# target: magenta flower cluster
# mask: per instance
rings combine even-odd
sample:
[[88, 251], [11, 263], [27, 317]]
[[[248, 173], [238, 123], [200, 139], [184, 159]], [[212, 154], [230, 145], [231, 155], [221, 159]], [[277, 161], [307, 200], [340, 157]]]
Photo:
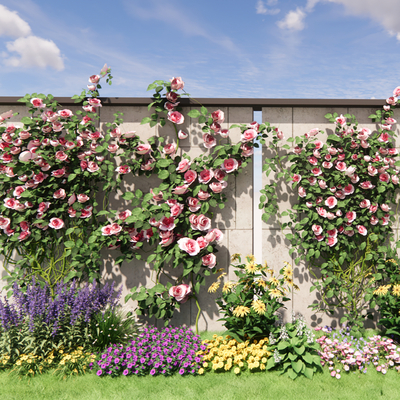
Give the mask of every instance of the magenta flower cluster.
[[187, 327], [183, 326], [174, 328], [172, 327], [159, 330], [155, 327], [151, 327], [145, 328], [141, 334], [127, 345], [113, 345], [100, 354], [99, 359], [96, 363], [90, 364], [90, 369], [97, 369], [96, 375], [101, 376], [108, 375], [113, 377], [121, 375], [135, 375], [139, 376], [148, 375], [163, 375], [168, 376], [178, 373], [181, 375], [196, 375], [198, 370], [201, 366], [201, 356], [197, 356], [196, 353], [201, 350], [205, 350], [205, 346], [201, 342], [200, 337]]
[[350, 335], [350, 333], [344, 330], [337, 332], [332, 331], [328, 328], [321, 329], [329, 333], [316, 340], [321, 346], [319, 353], [321, 357], [321, 364], [327, 366], [329, 369], [331, 376], [340, 379], [342, 372], [358, 371], [366, 373], [369, 367], [373, 368], [385, 375], [389, 368], [394, 368], [400, 372], [400, 347], [397, 347], [391, 338], [383, 338], [378, 335], [366, 339], [362, 338], [356, 338]]
[[114, 299], [114, 284], [111, 285], [107, 284], [102, 288], [97, 285], [95, 281], [90, 285], [88, 282], [85, 287], [81, 288], [74, 282], [68, 284], [58, 283], [55, 289], [54, 296], [52, 298], [48, 285], [43, 286], [33, 280], [32, 284], [27, 286], [25, 292], [20, 289], [16, 282], [13, 286], [13, 295], [11, 304], [5, 297], [3, 301], [0, 298], [0, 326], [2, 330], [7, 331], [12, 328], [27, 323], [31, 332], [34, 330], [34, 324], [40, 321], [44, 324], [49, 325], [53, 325], [53, 336], [55, 336], [62, 325], [68, 324], [73, 326], [79, 321], [84, 321], [88, 323], [93, 315], [104, 310], [107, 306], [114, 307], [120, 296], [120, 291]]

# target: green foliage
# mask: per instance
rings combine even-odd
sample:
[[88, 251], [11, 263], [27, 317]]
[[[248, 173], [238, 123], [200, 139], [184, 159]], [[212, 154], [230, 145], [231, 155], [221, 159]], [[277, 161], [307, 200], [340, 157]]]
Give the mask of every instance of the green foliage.
[[[277, 310], [285, 306], [283, 302], [290, 300], [285, 294], [289, 291], [288, 287], [293, 286], [293, 274], [291, 266], [287, 263], [280, 271], [281, 277], [278, 278], [274, 276], [274, 271], [268, 268], [267, 263], [263, 266], [256, 263], [253, 256], [246, 257], [246, 263], [241, 263], [241, 259], [239, 255], [234, 255], [233, 260], [238, 259], [241, 264], [233, 265], [235, 269], [235, 274], [239, 278], [237, 282], [226, 282], [223, 287], [221, 295], [216, 301], [223, 316], [220, 320], [224, 321], [224, 325], [229, 335], [240, 341], [246, 340], [246, 338], [258, 338], [267, 336], [273, 330], [278, 318], [276, 314]], [[219, 285], [214, 283], [209, 290], [214, 291]]]
[[130, 312], [125, 313], [119, 308], [108, 308], [106, 311], [95, 314], [90, 321], [89, 333], [88, 337], [92, 340], [91, 345], [92, 349], [96, 351], [101, 351], [110, 345], [115, 344], [123, 344], [127, 343], [138, 333], [139, 329], [135, 319]]
[[287, 323], [281, 326], [269, 337], [270, 341], [270, 349], [273, 353], [273, 356], [269, 358], [267, 365], [267, 370], [275, 369], [279, 370], [281, 374], [285, 374], [294, 381], [300, 374], [310, 379], [312, 379], [316, 371], [322, 372], [322, 368], [318, 352], [319, 346], [315, 341], [314, 335], [311, 330], [307, 327], [304, 319], [300, 314], [297, 318], [293, 318], [291, 323]]

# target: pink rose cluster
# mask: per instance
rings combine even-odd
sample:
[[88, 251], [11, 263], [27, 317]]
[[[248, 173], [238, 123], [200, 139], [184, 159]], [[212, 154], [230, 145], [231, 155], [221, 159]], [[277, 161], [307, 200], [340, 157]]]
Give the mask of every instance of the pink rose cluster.
[[[369, 129], [365, 128], [358, 130], [353, 129], [346, 124], [346, 118], [341, 115], [336, 120], [340, 137], [349, 141], [351, 151], [345, 150], [337, 141], [337, 146], [327, 145], [312, 137], [319, 131], [315, 129], [308, 133], [306, 138], [312, 138], [304, 148], [296, 146], [293, 152], [308, 163], [309, 172], [305, 177], [301, 175], [300, 167], [294, 166], [293, 182], [297, 184], [298, 196], [305, 199], [306, 208], [315, 211], [316, 217], [312, 219], [314, 223], [311, 228], [316, 241], [325, 241], [329, 247], [335, 246], [338, 242], [339, 235], [350, 237], [356, 234], [363, 236], [367, 235], [372, 226], [379, 224], [383, 226], [388, 225], [390, 207], [386, 204], [375, 201], [376, 193], [373, 189], [381, 187], [386, 191], [389, 184], [393, 190], [399, 183], [399, 171], [395, 165], [398, 152], [389, 141], [390, 137], [389, 129], [396, 122], [392, 117], [383, 125], [380, 133], [373, 135]], [[371, 140], [380, 143], [378, 150], [372, 153]], [[307, 193], [313, 193], [316, 187], [319, 193], [316, 197], [310, 197]], [[337, 226], [332, 229], [324, 229], [329, 224], [325, 220]], [[345, 209], [340, 202], [350, 199]], [[364, 197], [360, 200], [355, 200], [360, 198], [360, 192]], [[358, 221], [361, 216], [364, 223]], [[368, 215], [368, 223], [364, 222]], [[341, 223], [335, 223], [336, 219]]]
[[[6, 235], [11, 236], [17, 233], [20, 241], [29, 239], [33, 227], [43, 230], [50, 228], [58, 230], [65, 226], [65, 218], [59, 213], [66, 203], [67, 217], [87, 219], [92, 216], [93, 206], [86, 203], [91, 200], [88, 186], [86, 193], [73, 193], [68, 178], [77, 166], [87, 178], [101, 176], [101, 164], [105, 158], [96, 151], [103, 136], [95, 127], [91, 118], [87, 114], [80, 120], [72, 121], [73, 113], [68, 108], [56, 111], [48, 106], [42, 98], [37, 97], [30, 100], [31, 106], [39, 111], [39, 122], [26, 128], [20, 128], [11, 123], [2, 130], [0, 142], [0, 174], [12, 180], [7, 180], [5, 193], [0, 196], [0, 200], [6, 209], [0, 217], [0, 227]], [[101, 107], [101, 101], [96, 98], [89, 98], [83, 108], [85, 112], [95, 112], [97, 107]], [[111, 132], [111, 137], [122, 143], [128, 137], [133, 137], [132, 133], [128, 133], [124, 136], [116, 129]], [[23, 201], [35, 190], [34, 198], [43, 199], [39, 202]], [[13, 165], [22, 166], [26, 172], [19, 175], [15, 174]], [[12, 116], [12, 111], [0, 115], [0, 122]], [[74, 136], [71, 140], [71, 123], [75, 124]], [[65, 124], [68, 124], [68, 140], [66, 136]], [[53, 187], [52, 192], [48, 193], [49, 187]], [[43, 220], [37, 224], [32, 221]], [[32, 214], [32, 209], [37, 211]], [[89, 79], [95, 80], [93, 76]], [[20, 222], [25, 215], [25, 219]]]
[[[179, 100], [180, 96], [176, 91], [184, 88], [184, 83], [180, 77], [174, 77], [170, 79], [171, 83], [171, 91], [167, 92], [166, 97], [166, 101], [164, 104], [164, 108], [168, 111], [167, 118], [168, 120], [177, 125], [180, 125], [184, 123], [184, 116], [179, 112], [174, 109], [180, 104]], [[185, 134], [180, 131], [180, 139], [186, 138]]]

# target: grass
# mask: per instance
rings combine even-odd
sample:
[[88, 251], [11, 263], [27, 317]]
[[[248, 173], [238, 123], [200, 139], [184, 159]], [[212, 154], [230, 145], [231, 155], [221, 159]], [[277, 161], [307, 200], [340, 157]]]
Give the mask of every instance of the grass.
[[[306, 400], [356, 399], [385, 398], [393, 400], [400, 399], [400, 394], [398, 388], [399, 374], [391, 369], [385, 376], [370, 369], [366, 375], [357, 373], [343, 374], [340, 380], [332, 379], [326, 369], [324, 374], [318, 374], [312, 381], [302, 377], [293, 381], [286, 377], [279, 376], [277, 372], [246, 373], [236, 377], [233, 373], [210, 373], [203, 376], [171, 377], [155, 376], [139, 377], [99, 378], [93, 374], [63, 380], [51, 374], [46, 374], [30, 379], [19, 379], [14, 375], [4, 372], [0, 373], [0, 400], [41, 400], [52, 399], [63, 400], [72, 399], [76, 400], [95, 399], [119, 400], [132, 399], [160, 399], [164, 400], [195, 399], [205, 399], [210, 398], [218, 400], [229, 399], [272, 399], [283, 400], [287, 399]], [[204, 333], [201, 338], [211, 338], [213, 333]]]

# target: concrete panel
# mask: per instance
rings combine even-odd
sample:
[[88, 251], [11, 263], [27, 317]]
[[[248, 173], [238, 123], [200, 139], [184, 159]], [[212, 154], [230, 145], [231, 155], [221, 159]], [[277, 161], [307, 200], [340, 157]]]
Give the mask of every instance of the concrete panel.
[[113, 106], [101, 107], [100, 114], [101, 128], [104, 133], [108, 128], [104, 125], [108, 122], [113, 122], [114, 118], [113, 114], [117, 112], [122, 112], [124, 121], [120, 128], [122, 132], [135, 131], [142, 141], [147, 142], [148, 138], [157, 135], [157, 127], [150, 128], [149, 124], [141, 125], [141, 122], [144, 117], [150, 117], [151, 113], [147, 109], [147, 107], [129, 106], [121, 106], [115, 107]]
[[[253, 122], [253, 111], [252, 107], [229, 107], [228, 112], [228, 121], [230, 127], [233, 124], [248, 124]], [[239, 128], [233, 128], [229, 134], [231, 143], [235, 144], [239, 142], [241, 136], [241, 132]]]
[[318, 128], [324, 131], [324, 133], [317, 136], [319, 140], [326, 142], [327, 135], [331, 134], [335, 132], [335, 124], [328, 121], [324, 116], [328, 113], [332, 113], [345, 114], [348, 112], [347, 108], [341, 108], [311, 107], [313, 108], [305, 107], [294, 107], [293, 110], [293, 136], [301, 136], [308, 132], [314, 128]]

